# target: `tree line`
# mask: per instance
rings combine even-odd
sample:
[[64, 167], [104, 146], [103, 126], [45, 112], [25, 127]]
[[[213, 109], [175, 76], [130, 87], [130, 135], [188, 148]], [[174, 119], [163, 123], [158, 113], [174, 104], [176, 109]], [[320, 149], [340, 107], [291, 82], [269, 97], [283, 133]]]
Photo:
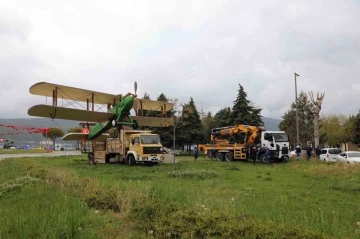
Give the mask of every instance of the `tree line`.
[[[321, 115], [319, 121], [319, 127], [320, 145], [323, 147], [331, 146], [336, 147], [340, 147], [341, 143], [351, 142], [357, 144], [360, 142], [360, 111], [359, 114], [347, 116], [343, 114], [339, 114]], [[307, 141], [314, 142], [314, 129], [313, 116], [311, 109], [313, 106], [307, 94], [302, 91], [298, 97], [298, 106], [299, 132], [299, 137], [301, 145], [306, 145]], [[294, 100], [291, 105], [289, 110], [285, 112], [279, 125], [280, 130], [285, 131], [289, 136], [291, 143], [295, 144], [296, 138], [296, 105]]]

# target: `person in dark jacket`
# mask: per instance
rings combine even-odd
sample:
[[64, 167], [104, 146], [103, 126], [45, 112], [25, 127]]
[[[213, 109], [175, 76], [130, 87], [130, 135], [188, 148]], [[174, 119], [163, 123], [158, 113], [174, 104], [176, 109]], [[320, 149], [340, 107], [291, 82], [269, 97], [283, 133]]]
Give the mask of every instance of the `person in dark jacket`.
[[266, 150], [265, 156], [267, 164], [270, 164], [270, 157], [271, 155], [270, 150], [268, 147]]
[[296, 146], [296, 147], [295, 151], [297, 156], [297, 160], [299, 160], [301, 157], [301, 152], [302, 150], [300, 145]]
[[194, 160], [197, 160], [198, 158], [198, 149], [195, 145], [194, 150]]
[[318, 145], [315, 150], [316, 158], [319, 159], [320, 159], [321, 149]]
[[251, 154], [251, 158], [253, 159], [253, 164], [254, 166], [256, 161], [257, 155], [257, 149], [255, 145], [254, 144], [251, 148], [251, 152], [250, 150]]
[[312, 148], [310, 144], [309, 144], [306, 149], [307, 155], [307, 160], [310, 160], [312, 151]]

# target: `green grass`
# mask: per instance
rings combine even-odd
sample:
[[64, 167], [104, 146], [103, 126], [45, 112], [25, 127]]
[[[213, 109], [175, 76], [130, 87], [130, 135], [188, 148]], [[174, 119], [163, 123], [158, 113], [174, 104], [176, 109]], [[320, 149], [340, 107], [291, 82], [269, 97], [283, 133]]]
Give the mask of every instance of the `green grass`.
[[28, 149], [30, 150], [22, 149], [0, 149], [0, 154], [24, 154], [41, 153], [48, 153], [44, 150], [46, 149]]
[[37, 237], [62, 238], [144, 238], [148, 237], [161, 238], [360, 238], [360, 165], [349, 165], [338, 163], [325, 163], [313, 160], [292, 161], [288, 163], [265, 165], [242, 162], [219, 162], [201, 158], [197, 162], [191, 157], [177, 157], [178, 164], [162, 164], [154, 167], [140, 166], [131, 167], [119, 164], [101, 165], [88, 165], [85, 155], [69, 157], [8, 159], [0, 162], [0, 205], [7, 210], [0, 210], [1, 235], [5, 238], [33, 238]]

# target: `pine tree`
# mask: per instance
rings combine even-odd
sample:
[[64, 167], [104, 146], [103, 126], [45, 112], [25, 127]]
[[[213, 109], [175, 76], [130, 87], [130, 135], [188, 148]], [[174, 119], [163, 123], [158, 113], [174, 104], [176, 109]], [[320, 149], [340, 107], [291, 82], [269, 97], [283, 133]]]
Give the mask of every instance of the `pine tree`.
[[[301, 145], [306, 145], [306, 141], [313, 141], [314, 136], [313, 117], [311, 110], [312, 105], [308, 98], [306, 93], [300, 92], [298, 99], [298, 108], [299, 130], [299, 137]], [[282, 116], [282, 120], [279, 125], [280, 130], [285, 131], [289, 136], [291, 141], [296, 142], [296, 106], [294, 101], [289, 110]]]
[[[160, 135], [162, 145], [169, 148], [172, 147], [173, 139], [173, 135], [172, 137], [173, 131], [173, 127], [151, 127], [150, 129], [153, 133], [158, 134]], [[169, 102], [168, 98], [162, 93], [158, 96], [157, 101], [168, 102]], [[151, 117], [161, 117], [162, 112], [152, 112], [151, 115]], [[167, 112], [168, 115], [165, 117], [171, 117], [171, 112]]]
[[237, 97], [234, 103], [230, 117], [230, 122], [234, 125], [242, 124], [253, 125], [262, 125], [263, 123], [262, 119], [261, 118], [261, 108], [257, 108], [251, 105], [251, 103], [247, 98], [247, 94], [244, 90], [243, 86], [240, 83]]
[[223, 127], [232, 125], [231, 121], [230, 120], [231, 111], [230, 107], [226, 107], [222, 109], [221, 109], [215, 114], [213, 118], [214, 120], [214, 128], [217, 127]]
[[214, 127], [215, 129], [215, 121], [211, 114], [211, 112], [208, 112], [204, 118], [202, 119], [202, 123], [204, 131], [204, 137], [203, 143], [206, 143], [210, 141], [211, 131]]
[[195, 105], [194, 101], [192, 97], [190, 97], [190, 99], [189, 103], [188, 103], [183, 106], [182, 115], [182, 120], [180, 126], [179, 124], [179, 129], [180, 133], [178, 134], [180, 139], [184, 142], [183, 143], [187, 145], [189, 151], [189, 146], [193, 144], [197, 144], [203, 141], [204, 139], [204, 133], [203, 126], [201, 122], [200, 116]]

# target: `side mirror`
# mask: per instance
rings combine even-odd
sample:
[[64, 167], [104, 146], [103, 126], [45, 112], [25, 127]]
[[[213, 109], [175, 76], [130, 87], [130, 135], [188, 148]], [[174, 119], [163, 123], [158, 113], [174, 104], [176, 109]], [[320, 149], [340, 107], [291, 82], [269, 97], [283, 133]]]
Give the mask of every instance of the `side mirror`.
[[131, 140], [132, 145], [133, 144], [135, 144], [135, 139], [133, 137]]
[[274, 147], [274, 143], [271, 143], [270, 146], [273, 147]]

